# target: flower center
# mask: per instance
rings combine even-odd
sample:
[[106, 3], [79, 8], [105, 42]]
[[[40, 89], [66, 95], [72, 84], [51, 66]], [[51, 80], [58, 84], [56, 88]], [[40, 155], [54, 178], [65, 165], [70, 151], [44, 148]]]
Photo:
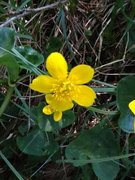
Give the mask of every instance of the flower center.
[[74, 92], [75, 88], [74, 84], [73, 84], [68, 80], [64, 81], [58, 81], [57, 84], [54, 84], [52, 91], [53, 94], [56, 99], [60, 100], [64, 100], [65, 98], [71, 100], [72, 93]]

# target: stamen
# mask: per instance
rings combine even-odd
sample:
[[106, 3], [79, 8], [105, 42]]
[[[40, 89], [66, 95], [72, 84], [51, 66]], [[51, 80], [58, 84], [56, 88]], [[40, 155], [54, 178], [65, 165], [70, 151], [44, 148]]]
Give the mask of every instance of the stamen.
[[67, 99], [71, 100], [71, 96], [75, 89], [74, 86], [74, 84], [73, 84], [68, 80], [64, 81], [65, 82], [61, 81], [63, 82], [59, 81], [58, 80], [57, 84], [54, 84], [52, 89], [51, 92], [52, 92], [54, 97], [58, 100], [61, 101], [65, 99], [66, 96], [66, 100]]

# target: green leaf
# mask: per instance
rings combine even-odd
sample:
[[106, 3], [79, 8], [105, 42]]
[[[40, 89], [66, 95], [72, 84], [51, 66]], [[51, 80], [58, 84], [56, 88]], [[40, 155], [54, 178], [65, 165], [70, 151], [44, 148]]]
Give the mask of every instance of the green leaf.
[[[131, 53], [135, 54], [135, 37], [134, 34], [135, 34], [135, 24], [133, 24], [130, 28], [128, 32], [128, 37], [127, 36], [124, 37], [124, 43], [126, 44], [127, 43], [127, 38], [128, 38], [128, 52], [131, 52]], [[127, 37], [127, 38], [126, 38]]]
[[135, 77], [133, 76], [128, 76], [124, 78], [119, 82], [119, 83], [116, 90], [118, 91], [116, 91], [117, 93], [117, 102], [120, 110], [123, 114], [126, 110], [127, 112], [129, 102], [133, 100], [134, 98], [135, 100]]
[[53, 136], [49, 136], [49, 134], [45, 134], [44, 132], [39, 129], [34, 129], [32, 130], [24, 136], [18, 136], [16, 140], [17, 140], [17, 144], [20, 150], [24, 153], [31, 155], [40, 156], [49, 155], [55, 153], [58, 149], [59, 147], [57, 143], [53, 140]]
[[26, 123], [22, 123], [18, 128], [18, 130], [21, 135], [25, 135], [26, 132], [27, 134], [28, 129], [28, 125]]
[[134, 133], [135, 131], [134, 126], [135, 120], [135, 116], [130, 110], [128, 106], [129, 102], [130, 102], [135, 99], [135, 77], [133, 76], [130, 76], [123, 78], [119, 83], [117, 87], [116, 96], [117, 94], [117, 104], [120, 110], [120, 112], [119, 125], [122, 130], [128, 133]]
[[33, 129], [32, 131], [27, 134], [27, 135], [22, 137], [20, 136], [17, 137], [17, 144], [19, 148], [22, 152], [27, 154], [40, 156], [44, 155], [45, 145], [46, 141], [47, 141], [45, 137], [43, 132], [38, 129]]
[[63, 113], [63, 118], [59, 122], [55, 122], [53, 119], [52, 115], [50, 115], [48, 116], [42, 113], [42, 108], [43, 110], [44, 105], [45, 104], [41, 103], [40, 104], [32, 109], [33, 117], [32, 117], [37, 123], [40, 129], [41, 129], [47, 132], [53, 132], [53, 131], [61, 129], [66, 127], [72, 124], [75, 120], [75, 116], [73, 112], [71, 111], [67, 111]]
[[70, 13], [72, 13], [74, 15], [77, 9], [78, 1], [76, 0], [69, 0], [69, 5], [68, 6]]
[[119, 170], [119, 166], [117, 162], [116, 163], [112, 161], [109, 161], [109, 162], [93, 163], [92, 166], [95, 173], [98, 178], [102, 180], [109, 180], [107, 179], [111, 180], [114, 180], [116, 177], [120, 169]]
[[1, 28], [0, 29], [0, 56], [1, 56], [7, 52], [2, 49], [4, 49], [10, 51], [14, 45], [15, 38], [15, 34], [13, 30], [9, 28], [5, 27]]
[[[102, 128], [99, 126], [97, 126], [90, 130], [86, 130], [81, 133], [77, 138], [68, 145], [65, 152], [66, 156], [67, 159], [74, 160], [81, 160], [77, 162], [71, 161], [73, 162], [75, 166], [82, 166], [88, 163], [84, 162], [83, 161], [83, 160], [94, 159], [98, 158], [96, 159], [111, 157], [118, 155], [119, 151], [119, 147], [117, 142], [111, 130], [109, 129]], [[104, 177], [108, 175], [108, 171], [110, 174], [110, 179], [116, 176], [119, 170], [119, 167], [115, 162], [111, 161], [107, 161], [103, 163], [94, 163], [93, 168], [93, 169], [95, 173], [100, 179], [104, 179], [100, 171], [100, 169], [104, 169], [104, 165], [106, 165], [106, 171], [104, 171]], [[111, 172], [110, 163], [113, 168], [113, 173]]]
[[87, 158], [100, 158], [112, 156], [118, 155], [118, 145], [112, 132], [110, 129], [105, 129], [100, 127], [100, 126], [96, 126], [98, 127], [95, 127], [90, 130], [86, 130], [81, 133], [75, 140], [70, 143], [66, 149], [66, 155], [68, 159], [73, 158], [80, 158], [80, 156], [84, 156]]
[[[19, 53], [26, 58], [26, 59], [37, 67], [44, 62], [44, 56], [34, 49], [32, 47], [28, 46], [20, 46], [16, 48]], [[31, 70], [28, 65], [27, 65], [22, 62], [21, 65], [22, 67], [26, 69]]]
[[19, 66], [17, 62], [16, 61], [16, 60], [13, 55], [9, 54], [6, 54], [0, 57], [0, 65], [5, 65], [6, 66], [8, 70], [9, 80], [11, 83], [16, 81], [18, 78], [19, 70]]
[[121, 113], [119, 120], [119, 125], [122, 130], [128, 133], [135, 133], [135, 123], [134, 125], [135, 121], [135, 115], [131, 114], [133, 113], [129, 111], [131, 110], [127, 110], [127, 111], [124, 112], [126, 113]]
[[59, 38], [55, 37], [51, 37], [48, 41], [48, 43], [46, 47], [46, 50], [48, 53], [49, 54], [56, 51], [59, 51], [63, 44], [61, 40]]

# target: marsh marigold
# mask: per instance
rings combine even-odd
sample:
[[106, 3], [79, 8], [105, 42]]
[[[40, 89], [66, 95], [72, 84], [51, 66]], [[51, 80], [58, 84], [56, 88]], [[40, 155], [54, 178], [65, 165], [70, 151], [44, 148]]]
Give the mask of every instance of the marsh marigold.
[[129, 108], [134, 115], [135, 115], [135, 100], [133, 100], [128, 104]]
[[30, 85], [31, 89], [45, 94], [45, 98], [48, 105], [46, 105], [43, 109], [43, 113], [49, 115], [53, 114], [54, 121], [58, 121], [62, 119], [62, 112], [71, 109], [73, 106], [73, 102], [75, 102], [80, 105], [86, 107], [91, 106], [94, 102], [96, 95], [93, 89], [83, 84], [88, 83], [92, 78], [94, 74], [94, 70], [91, 66], [82, 64], [75, 67], [71, 69], [71, 70], [68, 74], [68, 66], [66, 61], [62, 54], [58, 53], [59, 52], [54, 52], [49, 55], [46, 61], [46, 66], [45, 66], [48, 71], [49, 75], [40, 75], [34, 79]]

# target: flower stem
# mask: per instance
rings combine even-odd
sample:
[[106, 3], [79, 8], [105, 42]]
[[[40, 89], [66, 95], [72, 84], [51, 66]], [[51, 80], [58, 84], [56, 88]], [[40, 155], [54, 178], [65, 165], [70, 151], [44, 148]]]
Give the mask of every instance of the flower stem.
[[1, 117], [7, 106], [10, 100], [14, 90], [14, 89], [15, 88], [10, 86], [8, 90], [4, 100], [0, 108], [0, 117]]

